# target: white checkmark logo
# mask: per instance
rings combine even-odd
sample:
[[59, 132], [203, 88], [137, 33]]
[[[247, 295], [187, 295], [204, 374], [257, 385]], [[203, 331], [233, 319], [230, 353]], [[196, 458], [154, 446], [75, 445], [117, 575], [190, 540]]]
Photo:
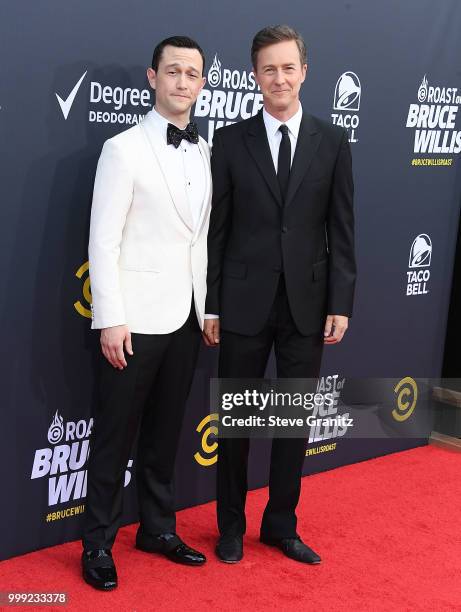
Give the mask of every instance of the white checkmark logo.
[[57, 93], [55, 93], [64, 117], [66, 121], [75, 98], [79, 88], [81, 84], [87, 73], [87, 71], [85, 71], [70, 93], [67, 98], [63, 100]]

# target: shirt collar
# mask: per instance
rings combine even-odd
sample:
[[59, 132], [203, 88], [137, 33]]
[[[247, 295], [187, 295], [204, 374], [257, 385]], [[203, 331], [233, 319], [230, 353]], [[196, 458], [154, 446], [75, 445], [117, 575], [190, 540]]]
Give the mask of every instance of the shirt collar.
[[[170, 122], [157, 111], [154, 106], [151, 111], [152, 120], [159, 131], [163, 137], [165, 142], [167, 142], [167, 127]], [[183, 129], [182, 127], [178, 129]]]
[[263, 106], [263, 118], [265, 125], [266, 131], [270, 137], [275, 136], [281, 125], [285, 124], [288, 128], [292, 135], [297, 139], [298, 137], [303, 112], [301, 102], [297, 111], [291, 118], [284, 122], [277, 119], [267, 112]]

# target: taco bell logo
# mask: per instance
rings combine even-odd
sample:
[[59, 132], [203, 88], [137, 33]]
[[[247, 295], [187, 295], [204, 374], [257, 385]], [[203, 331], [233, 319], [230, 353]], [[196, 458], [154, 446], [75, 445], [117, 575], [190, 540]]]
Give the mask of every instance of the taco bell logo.
[[427, 285], [430, 278], [430, 272], [429, 268], [431, 263], [432, 249], [432, 243], [428, 234], [419, 234], [413, 241], [410, 250], [408, 267], [411, 269], [407, 272], [407, 284], [406, 295], [421, 295], [429, 293]]
[[419, 234], [414, 240], [410, 251], [409, 266], [410, 268], [429, 267], [431, 262], [432, 246], [430, 237], [426, 234]]
[[357, 135], [357, 129], [359, 125], [359, 117], [358, 112], [360, 108], [361, 98], [361, 85], [360, 80], [356, 73], [349, 71], [345, 71], [337, 80], [334, 92], [333, 105], [333, 110], [337, 112], [331, 114], [333, 124], [338, 125], [347, 129], [350, 143], [358, 142]]
[[357, 75], [353, 72], [344, 72], [339, 78], [335, 88], [333, 109], [341, 111], [342, 110], [359, 111], [360, 107], [361, 89], [360, 81]]

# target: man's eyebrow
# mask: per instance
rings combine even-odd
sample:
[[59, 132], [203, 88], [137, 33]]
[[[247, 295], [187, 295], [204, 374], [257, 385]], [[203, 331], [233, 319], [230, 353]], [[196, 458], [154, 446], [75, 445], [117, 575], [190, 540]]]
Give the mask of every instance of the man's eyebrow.
[[[295, 66], [295, 62], [289, 62], [281, 65], [283, 66], [281, 67], [293, 67]], [[263, 69], [268, 68], [273, 68], [276, 66], [272, 64], [267, 64], [262, 66]]]
[[[181, 64], [174, 62], [176, 63], [171, 63], [166, 65], [166, 68], [172, 68], [181, 67]], [[187, 69], [190, 70], [195, 71], [193, 72], [199, 73], [199, 70], [193, 66], [188, 66]]]

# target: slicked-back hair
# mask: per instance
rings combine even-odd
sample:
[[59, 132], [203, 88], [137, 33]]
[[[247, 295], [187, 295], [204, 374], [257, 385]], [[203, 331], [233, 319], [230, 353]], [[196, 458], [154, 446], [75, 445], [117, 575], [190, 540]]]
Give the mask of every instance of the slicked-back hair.
[[202, 70], [203, 75], [205, 68], [205, 56], [203, 50], [196, 41], [186, 36], [172, 36], [161, 41], [154, 49], [151, 66], [153, 70], [157, 71], [165, 46], [173, 46], [179, 48], [185, 48], [198, 50], [202, 58], [203, 65]]

